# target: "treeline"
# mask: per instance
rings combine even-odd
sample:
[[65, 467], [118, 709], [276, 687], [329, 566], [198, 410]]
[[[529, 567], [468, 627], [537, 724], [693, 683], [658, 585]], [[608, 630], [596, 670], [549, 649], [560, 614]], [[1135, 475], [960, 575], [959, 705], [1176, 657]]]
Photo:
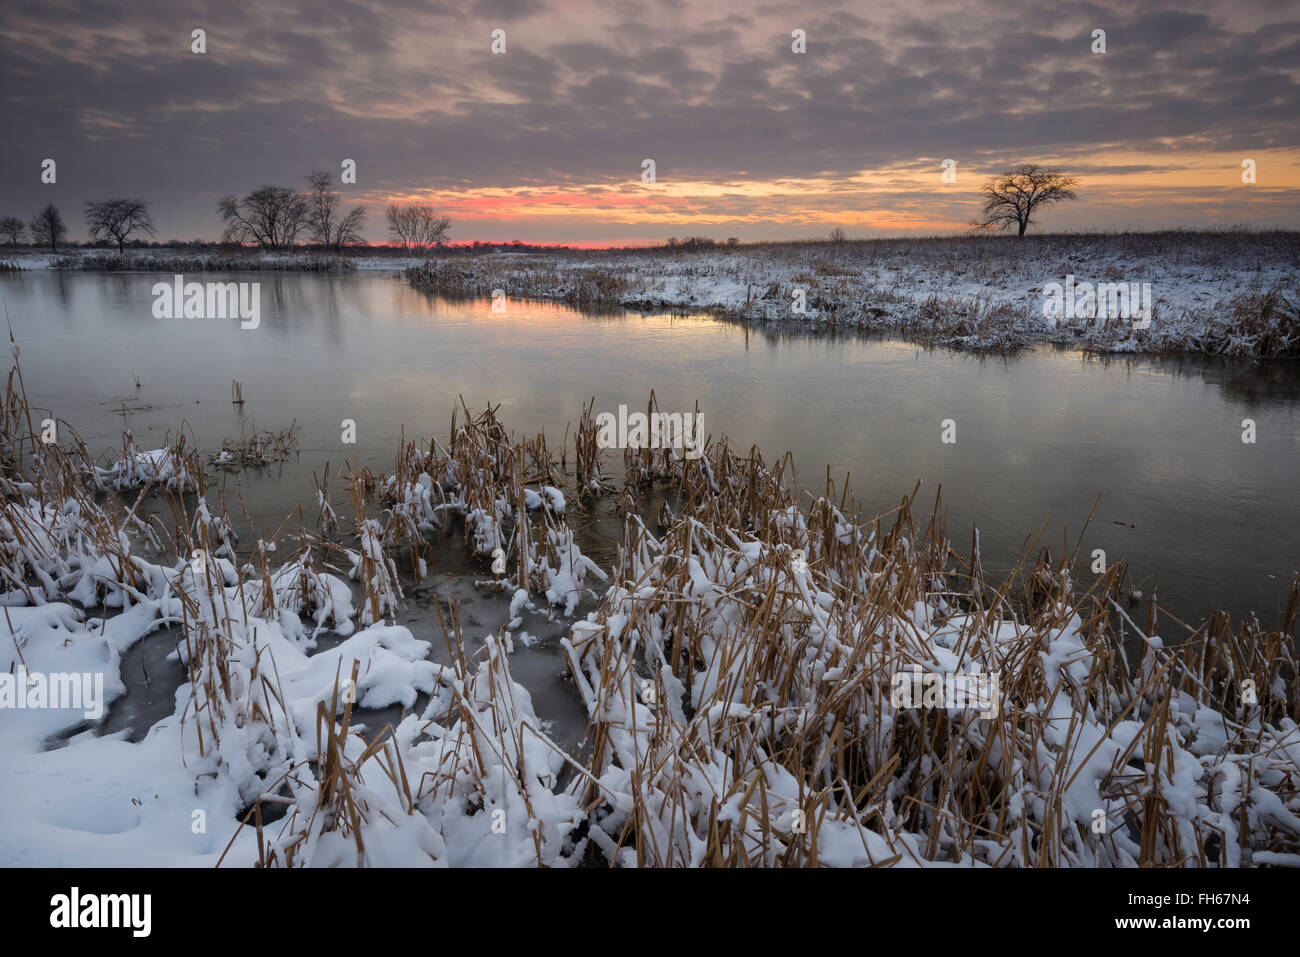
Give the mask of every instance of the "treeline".
[[[221, 242], [170, 240], [164, 243], [148, 242], [144, 237], [157, 235], [147, 201], [128, 197], [90, 201], [84, 206], [89, 241], [69, 242], [67, 226], [59, 209], [50, 203], [28, 221], [12, 216], [0, 216], [0, 241], [11, 247], [25, 246], [57, 253], [60, 246], [71, 248], [117, 248], [120, 255], [128, 248], [182, 248], [236, 250], [251, 247], [274, 252], [369, 249], [378, 252], [387, 248], [367, 246], [363, 231], [368, 210], [361, 204], [343, 212], [342, 198], [329, 171], [316, 171], [306, 176], [306, 190], [266, 184], [245, 195], [225, 195], [218, 200], [217, 212], [222, 224]], [[390, 241], [409, 255], [421, 254], [447, 243], [452, 222], [428, 204], [389, 204], [384, 213]]]
[[363, 242], [362, 231], [367, 212], [365, 206], [356, 206], [346, 213], [341, 212], [341, 194], [333, 188], [331, 173], [317, 170], [306, 177], [308, 187], [305, 191], [282, 186], [264, 185], [244, 196], [228, 195], [218, 199], [217, 210], [223, 226], [222, 242], [240, 245], [254, 245], [266, 251], [280, 251], [294, 248], [302, 239], [319, 247], [336, 251]]
[[67, 228], [60, 211], [54, 204], [48, 204], [27, 222], [12, 216], [0, 217], [0, 239], [13, 248], [22, 245], [27, 234], [30, 233], [30, 246], [56, 253], [60, 245], [93, 248], [109, 248], [116, 246], [120, 254], [127, 245], [138, 245], [138, 241], [132, 241], [131, 236], [154, 235], [156, 231], [146, 201], [133, 198], [116, 198], [86, 202], [84, 212], [90, 241], [86, 243], [70, 243], [66, 240]]

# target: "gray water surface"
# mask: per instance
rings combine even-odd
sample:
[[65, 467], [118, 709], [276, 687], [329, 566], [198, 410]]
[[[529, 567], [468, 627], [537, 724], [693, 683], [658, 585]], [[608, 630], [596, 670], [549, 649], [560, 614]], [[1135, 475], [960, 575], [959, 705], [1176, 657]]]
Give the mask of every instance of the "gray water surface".
[[[217, 273], [185, 279], [261, 282], [261, 326], [244, 331], [237, 321], [153, 318], [151, 287], [171, 275], [29, 272], [0, 277], [0, 291], [19, 345], [29, 398], [72, 424], [95, 453], [121, 448], [121, 429], [131, 428], [141, 448], [160, 445], [165, 432], [184, 427], [205, 451], [251, 427], [280, 431], [295, 421], [300, 453], [286, 465], [228, 476], [227, 487], [272, 528], [301, 502], [310, 523], [316, 517], [310, 477], [329, 461], [336, 476], [346, 462], [390, 470], [401, 436], [445, 438], [458, 395], [477, 411], [491, 400], [517, 435], [545, 431], [555, 447], [592, 395], [598, 411], [644, 407], [652, 388], [664, 410], [691, 410], [698, 400], [708, 434], [762, 447], [770, 463], [790, 449], [802, 483], [820, 488], [827, 468], [871, 510], [889, 510], [921, 480], [920, 504], [928, 509], [940, 484], [954, 546], [964, 554], [977, 524], [986, 567], [1008, 567], [1044, 522], [1051, 519], [1044, 541], [1059, 555], [1064, 530], [1074, 540], [1098, 493], [1102, 497], [1082, 547], [1128, 563], [1133, 584], [1190, 623], [1221, 607], [1237, 618], [1252, 609], [1271, 627], [1300, 554], [1300, 368], [1295, 364], [1249, 364], [1217, 360], [1099, 359], [1044, 345], [1012, 358], [990, 358], [879, 339], [760, 331], [709, 319], [638, 315], [590, 316], [548, 303], [510, 302], [506, 314], [493, 314], [489, 301], [451, 302], [415, 291], [397, 276]], [[356, 421], [356, 444], [341, 443], [343, 419]], [[943, 420], [955, 420], [956, 444], [941, 442]], [[231, 379], [243, 382], [244, 406], [230, 402]], [[1245, 418], [1255, 420], [1256, 443], [1241, 442]]]

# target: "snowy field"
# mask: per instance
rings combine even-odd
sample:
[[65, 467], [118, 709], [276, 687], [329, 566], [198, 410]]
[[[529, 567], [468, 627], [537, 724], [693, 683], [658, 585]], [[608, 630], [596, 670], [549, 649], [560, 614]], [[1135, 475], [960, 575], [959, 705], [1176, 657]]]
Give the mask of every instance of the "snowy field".
[[[638, 251], [436, 258], [409, 273], [416, 286], [448, 294], [553, 299], [581, 306], [713, 314], [724, 318], [840, 327], [892, 333], [930, 342], [970, 349], [1012, 349], [1038, 339], [1060, 340], [1112, 352], [1198, 352], [1243, 356], [1294, 356], [1300, 349], [1297, 285], [1300, 278], [1300, 234], [1247, 232], [950, 238], [663, 249]], [[1126, 316], [1119, 295], [1096, 294], [1098, 283], [1122, 284], [1126, 293], [1136, 290]], [[1047, 306], [1052, 283], [1060, 284], [1060, 299]], [[1074, 290], [1074, 309], [1064, 305], [1066, 288]], [[1143, 316], [1137, 308], [1148, 292], [1150, 311]]]

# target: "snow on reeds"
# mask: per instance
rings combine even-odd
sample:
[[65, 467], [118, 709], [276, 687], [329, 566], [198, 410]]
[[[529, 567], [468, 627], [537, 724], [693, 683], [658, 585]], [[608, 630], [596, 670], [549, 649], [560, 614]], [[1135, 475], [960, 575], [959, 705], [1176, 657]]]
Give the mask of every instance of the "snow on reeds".
[[[328, 700], [317, 703], [315, 755], [297, 762], [276, 781], [291, 791], [288, 796], [268, 792], [249, 813], [257, 833], [258, 867], [331, 866], [376, 864], [410, 866], [445, 864], [445, 842], [422, 815], [415, 813], [409, 783], [400, 754], [389, 739], [369, 743], [351, 728], [354, 697], [349, 691], [356, 686], [360, 665], [357, 660], [342, 693], [337, 678]], [[262, 804], [286, 804], [292, 812], [274, 837], [263, 823]], [[387, 776], [392, 794], [368, 786], [363, 775], [363, 765]], [[341, 723], [334, 721], [341, 708]]]
[[103, 485], [122, 490], [154, 485], [185, 491], [197, 490], [201, 484], [202, 466], [197, 451], [187, 447], [186, 437], [182, 433], [176, 440], [156, 449], [140, 450], [129, 433], [124, 433], [122, 453], [108, 468], [95, 468], [96, 479]]
[[[843, 489], [799, 499], [789, 479], [790, 462], [711, 441], [702, 458], [629, 452], [630, 482], [617, 496], [623, 529], [615, 565], [604, 571], [578, 550], [546, 439], [515, 440], [491, 410], [454, 412], [447, 442], [403, 443], [393, 475], [352, 474], [355, 546], [304, 530], [284, 563], [267, 534], [240, 558], [229, 521], [183, 483], [168, 490], [164, 471], [129, 496], [97, 496], [97, 474], [81, 447], [41, 444], [15, 373], [0, 409], [0, 669], [104, 670], [108, 696], [121, 697], [120, 653], [156, 628], [173, 628], [185, 676], [174, 712], [137, 744], [84, 735], [51, 752], [43, 744], [81, 719], [56, 711], [6, 713], [0, 748], [30, 786], [15, 796], [0, 844], [7, 856], [74, 853], [79, 861], [116, 859], [133, 846], [145, 860], [253, 865], [827, 866], [952, 864], [966, 866], [1223, 866], [1300, 863], [1300, 700], [1293, 640], [1300, 578], [1277, 630], [1215, 614], [1177, 644], [1127, 615], [1119, 565], [1086, 592], [1072, 578], [1073, 554], [1033, 553], [1003, 582], [984, 574], [975, 548], [962, 559], [934, 514], [920, 513], [913, 495], [887, 515], [864, 517]], [[468, 642], [454, 604], [441, 617], [447, 664], [431, 661], [432, 642], [388, 622], [401, 599], [397, 556], [419, 564], [455, 521], [515, 608], [539, 595], [552, 614], [569, 615], [594, 579], [608, 583], [595, 609], [573, 624], [561, 646], [574, 689], [590, 717], [584, 742], [569, 751], [556, 745], [512, 669], [509, 632]], [[131, 836], [86, 825], [52, 849], [39, 818], [43, 789], [68, 787], [63, 752], [72, 752], [85, 821], [118, 821], [120, 802], [140, 787], [160, 796]], [[146, 560], [135, 549], [160, 544], [135, 514], [141, 494], [167, 494], [176, 513], [173, 561]], [[955, 676], [991, 678], [994, 692], [977, 700], [899, 696], [900, 680], [938, 688]], [[359, 729], [355, 708], [403, 707], [397, 727]], [[191, 807], [209, 808], [214, 839], [191, 843]], [[315, 651], [325, 630], [340, 640]], [[650, 516], [651, 491], [665, 502]]]
[[[482, 650], [483, 660], [471, 668], [457, 622], [446, 636], [454, 651], [451, 665], [435, 668], [429, 702], [420, 717], [411, 715], [370, 742], [351, 728], [353, 699], [346, 689], [358, 686], [359, 667], [355, 664], [342, 693], [337, 680], [329, 696], [318, 705], [314, 754], [282, 775], [291, 797], [270, 796], [268, 803], [287, 803], [293, 811], [276, 833], [260, 824], [260, 805], [246, 816], [256, 828], [259, 866], [447, 866], [566, 866], [578, 861], [572, 836], [585, 819], [574, 796], [557, 786], [566, 765], [580, 767], [544, 734], [527, 690], [511, 677], [508, 656], [496, 639], [489, 637]], [[334, 716], [342, 709], [342, 721], [336, 726]]]
[[1188, 309], [1178, 323], [1155, 323], [1151, 329], [1136, 331], [1119, 322], [1107, 322], [1091, 336], [1090, 345], [1101, 352], [1156, 352], [1172, 354], [1200, 353], [1255, 359], [1300, 358], [1300, 313], [1297, 309], [1294, 287], [1286, 295], [1279, 286], [1262, 292], [1252, 291], [1239, 294], [1212, 307], [1199, 306]]
[[[1300, 582], [1294, 582], [1284, 631], [1266, 636], [1252, 620], [1235, 633], [1218, 617], [1175, 651], [1117, 615], [1120, 577], [1113, 573], [1087, 595], [1076, 592], [1067, 563], [1042, 559], [1018, 582], [975, 582], [931, 516], [918, 532], [909, 498], [888, 518], [859, 523], [831, 490], [800, 512], [758, 455], [736, 456], [723, 447], [710, 456], [720, 490], [688, 480], [689, 507], [658, 537], [632, 514], [615, 582], [598, 611], [574, 626], [565, 653], [592, 720], [590, 774], [583, 796], [594, 816], [588, 836], [612, 862], [653, 866], [960, 863], [1013, 866], [1237, 865], [1258, 853], [1300, 850], [1300, 737], [1295, 654], [1289, 643]], [[898, 676], [915, 671], [937, 675], [994, 675], [1001, 690], [991, 718], [982, 706], [903, 708], [891, 693]], [[1137, 634], [1142, 651], [1131, 661], [1124, 640]]]
[[453, 518], [463, 520], [466, 544], [473, 556], [491, 559], [495, 587], [515, 595], [544, 594], [547, 607], [560, 606], [571, 616], [589, 574], [603, 581], [605, 573], [580, 551], [563, 519], [568, 502], [556, 484], [555, 466], [543, 436], [519, 442], [508, 434], [490, 407], [475, 417], [463, 405], [453, 411], [450, 434], [445, 448], [434, 439], [427, 449], [405, 442], [394, 473], [384, 479], [379, 490], [391, 517], [382, 537], [386, 545], [410, 549], [421, 569], [426, 539]]
[[266, 430], [260, 431], [255, 428], [245, 429], [238, 439], [227, 438], [223, 441], [221, 451], [209, 459], [209, 464], [218, 469], [232, 471], [244, 468], [260, 468], [285, 461], [293, 454], [297, 443], [294, 433], [296, 426], [296, 419], [288, 429], [277, 433]]

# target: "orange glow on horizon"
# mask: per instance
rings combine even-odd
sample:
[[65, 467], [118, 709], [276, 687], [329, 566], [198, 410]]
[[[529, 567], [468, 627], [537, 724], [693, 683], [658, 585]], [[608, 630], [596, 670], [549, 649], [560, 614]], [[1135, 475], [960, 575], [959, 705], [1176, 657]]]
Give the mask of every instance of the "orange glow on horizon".
[[[576, 228], [653, 226], [687, 235], [707, 230], [739, 233], [761, 227], [766, 232], [835, 228], [929, 234], [964, 230], [981, 206], [979, 186], [999, 170], [958, 163], [956, 184], [942, 184], [939, 162], [869, 171], [841, 177], [705, 180], [665, 179], [655, 183], [570, 183], [505, 187], [371, 191], [362, 200], [375, 205], [429, 203], [460, 224], [481, 223], [497, 236], [517, 226], [561, 230], [572, 235]], [[1193, 218], [1207, 218], [1204, 212], [1247, 202], [1262, 202], [1285, 191], [1300, 190], [1300, 158], [1286, 151], [1245, 151], [1241, 154], [1179, 153], [1176, 157], [1111, 151], [1090, 161], [1106, 168], [1093, 173], [1075, 157], [1047, 157], [1040, 164], [1078, 171], [1080, 200], [1057, 209], [1071, 213], [1104, 210], [1112, 220], [1141, 217], [1146, 209], [1166, 214], [1183, 209]], [[1246, 187], [1240, 181], [1241, 160], [1248, 157], [1257, 163], [1257, 183]], [[611, 240], [551, 243], [589, 248], [636, 244], [638, 240]]]

